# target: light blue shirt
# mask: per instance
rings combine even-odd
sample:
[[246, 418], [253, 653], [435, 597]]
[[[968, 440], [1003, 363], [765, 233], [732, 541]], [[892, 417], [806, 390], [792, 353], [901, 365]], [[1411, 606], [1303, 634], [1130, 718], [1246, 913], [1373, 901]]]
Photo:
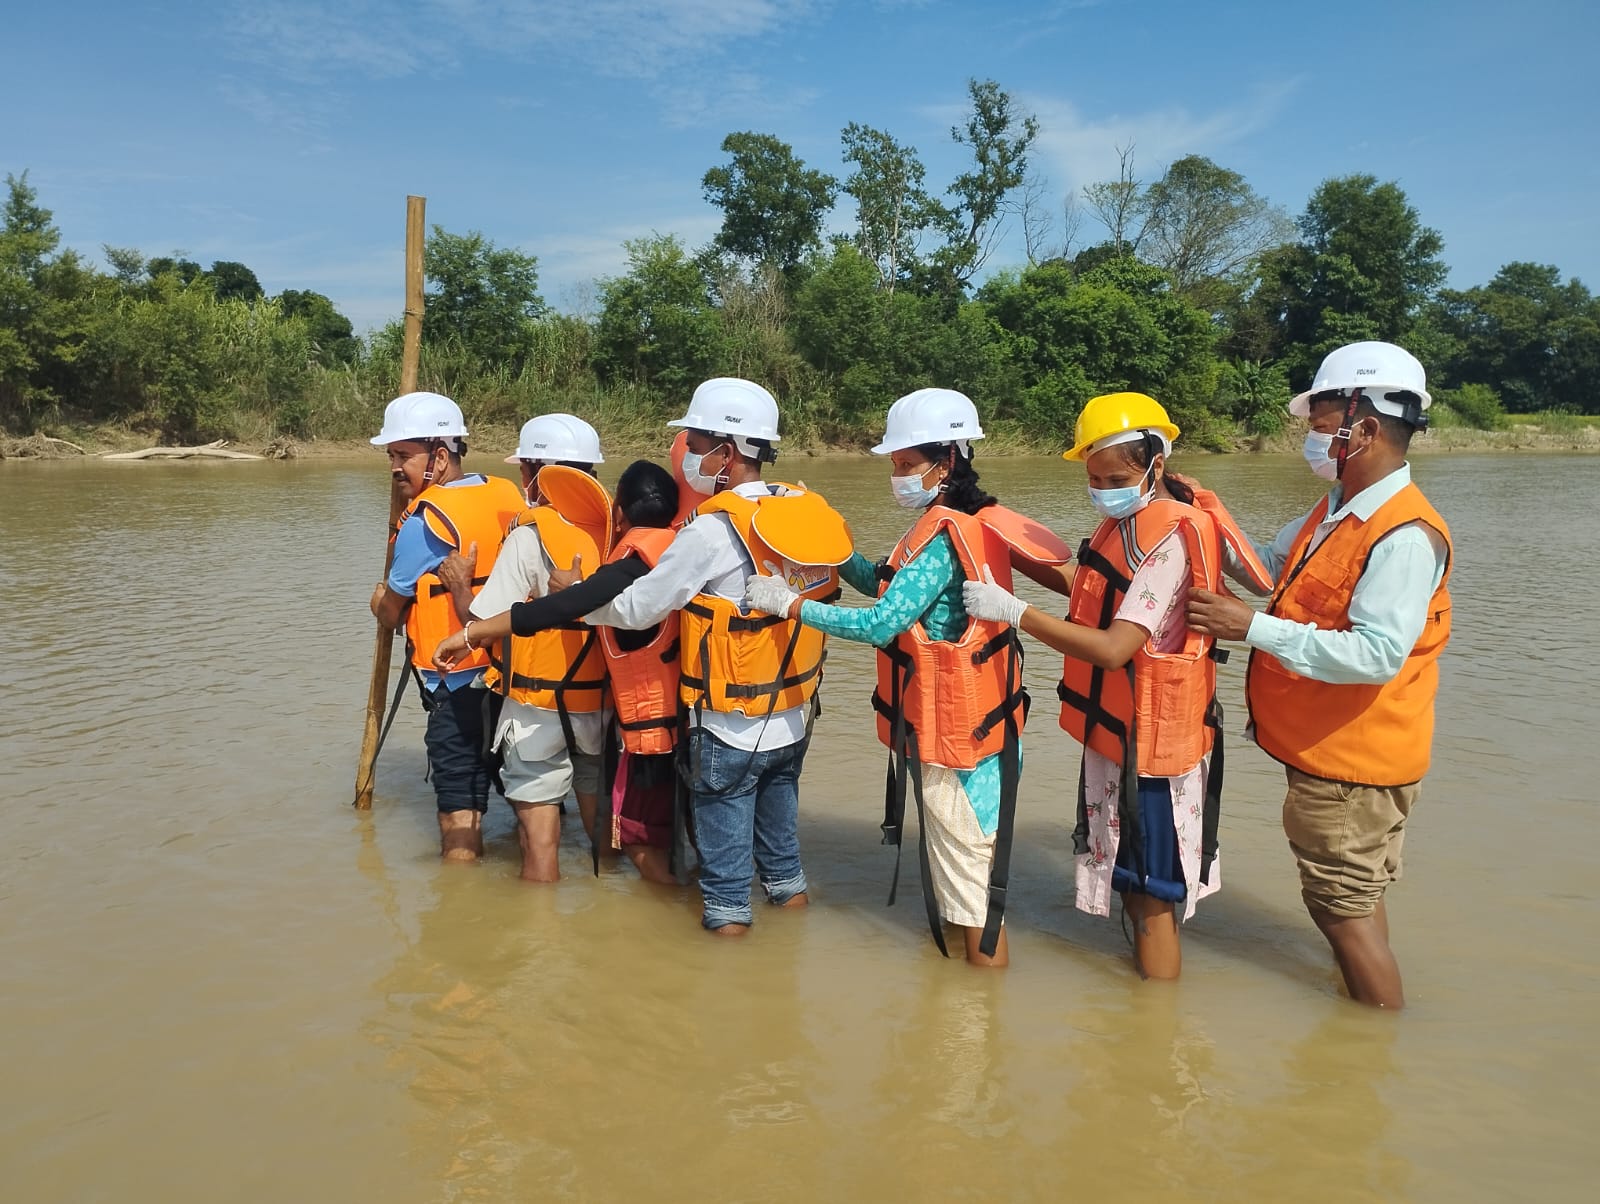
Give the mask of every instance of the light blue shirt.
[[[396, 594], [415, 599], [419, 577], [437, 569], [444, 559], [455, 549], [435, 534], [421, 516], [414, 513], [402, 523], [396, 535], [387, 584]], [[480, 674], [478, 669], [452, 672], [444, 677], [447, 688], [452, 692], [474, 680]], [[487, 479], [481, 474], [470, 474], [447, 484], [443, 488], [483, 484]], [[439, 683], [441, 675], [432, 669], [419, 670], [426, 690], [433, 691]]]
[[[1252, 620], [1244, 642], [1273, 656], [1286, 668], [1305, 677], [1332, 684], [1382, 684], [1396, 677], [1424, 629], [1431, 597], [1440, 584], [1447, 566], [1448, 548], [1442, 536], [1425, 524], [1413, 522], [1399, 527], [1371, 549], [1365, 570], [1354, 589], [1348, 611], [1351, 629], [1327, 630], [1259, 612]], [[1411, 482], [1409, 464], [1404, 465], [1342, 504], [1340, 485], [1329, 493], [1329, 513], [1313, 535], [1306, 554], [1311, 555], [1347, 515], [1366, 521]], [[1294, 567], [1287, 563], [1295, 541], [1311, 512], [1283, 527], [1269, 546], [1254, 545], [1278, 581]]]

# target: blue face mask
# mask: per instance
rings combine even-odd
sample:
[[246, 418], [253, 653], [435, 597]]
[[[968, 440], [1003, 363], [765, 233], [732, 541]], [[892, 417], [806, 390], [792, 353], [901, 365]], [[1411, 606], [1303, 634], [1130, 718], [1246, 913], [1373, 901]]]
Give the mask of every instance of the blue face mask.
[[[695, 492], [707, 495], [715, 494], [718, 489], [720, 476], [704, 476], [701, 471], [704, 458], [712, 452], [701, 454], [688, 452], [684, 456], [681, 467], [685, 485]], [[726, 464], [722, 471], [726, 471]]]
[[1091, 502], [1095, 509], [1109, 519], [1118, 520], [1127, 518], [1137, 513], [1147, 505], [1154, 494], [1153, 487], [1149, 493], [1143, 492], [1144, 484], [1154, 466], [1153, 463], [1139, 484], [1122, 488], [1101, 490], [1090, 486], [1088, 490]]
[[1331, 481], [1336, 480], [1338, 476], [1338, 465], [1336, 460], [1330, 458], [1332, 443], [1334, 438], [1334, 434], [1311, 431], [1307, 434], [1303, 447], [1303, 455], [1314, 474], [1320, 478]]
[[896, 501], [900, 506], [911, 509], [924, 509], [936, 502], [941, 492], [941, 486], [930, 488], [924, 487], [923, 480], [928, 469], [922, 473], [915, 473], [904, 476], [891, 476], [890, 483]]

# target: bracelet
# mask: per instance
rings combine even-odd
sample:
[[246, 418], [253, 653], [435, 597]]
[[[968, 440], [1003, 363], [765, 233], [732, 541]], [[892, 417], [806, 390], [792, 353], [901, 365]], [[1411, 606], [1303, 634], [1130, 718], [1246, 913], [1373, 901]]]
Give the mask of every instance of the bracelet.
[[463, 627], [463, 634], [466, 650], [470, 652], [473, 648], [470, 637], [470, 632], [471, 620], [468, 620]]

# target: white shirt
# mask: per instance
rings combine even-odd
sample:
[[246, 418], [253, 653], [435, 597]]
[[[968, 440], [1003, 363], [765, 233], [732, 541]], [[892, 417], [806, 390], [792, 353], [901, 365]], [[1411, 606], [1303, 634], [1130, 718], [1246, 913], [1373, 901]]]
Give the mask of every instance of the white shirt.
[[[1398, 674], [1425, 627], [1429, 603], [1445, 572], [1449, 552], [1442, 536], [1424, 523], [1412, 522], [1399, 527], [1370, 550], [1365, 570], [1354, 588], [1348, 611], [1350, 630], [1322, 630], [1313, 625], [1259, 613], [1253, 617], [1244, 642], [1275, 657], [1287, 669], [1315, 680], [1336, 684], [1384, 684]], [[1411, 482], [1409, 464], [1404, 464], [1342, 505], [1340, 485], [1329, 494], [1329, 513], [1313, 535], [1306, 552], [1309, 556], [1348, 515], [1366, 521]], [[1311, 512], [1284, 526], [1269, 546], [1254, 545], [1278, 581], [1295, 567], [1286, 563], [1298, 536]]]
[[[712, 514], [697, 517], [680, 531], [652, 570], [637, 580], [611, 602], [584, 617], [591, 624], [633, 630], [652, 627], [702, 593], [739, 603], [744, 595], [747, 578], [756, 570], [728, 515]], [[764, 716], [702, 710], [699, 721], [709, 733], [728, 745], [746, 751], [778, 749], [798, 743], [805, 735], [807, 707], [803, 705]], [[762, 481], [753, 481], [732, 487], [740, 497], [759, 498], [772, 494], [775, 490]], [[692, 711], [690, 723], [697, 722]]]
[[[513, 604], [548, 594], [551, 564], [535, 525], [514, 527], [502, 544], [489, 578], [470, 606], [470, 613], [477, 618], [487, 618], [509, 610]], [[525, 761], [550, 760], [566, 746], [558, 711], [507, 698], [493, 739], [496, 749], [509, 737]], [[593, 755], [601, 752], [604, 714], [597, 711], [569, 714], [578, 751]]]

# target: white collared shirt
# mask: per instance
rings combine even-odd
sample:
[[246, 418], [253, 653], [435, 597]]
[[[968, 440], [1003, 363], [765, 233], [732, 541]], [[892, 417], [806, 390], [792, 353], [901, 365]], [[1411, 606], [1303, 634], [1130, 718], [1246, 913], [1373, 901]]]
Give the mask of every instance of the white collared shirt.
[[[1348, 610], [1350, 630], [1327, 630], [1262, 613], [1254, 615], [1244, 642], [1275, 657], [1286, 669], [1311, 679], [1334, 684], [1382, 684], [1396, 677], [1425, 627], [1429, 602], [1444, 575], [1449, 551], [1442, 536], [1424, 523], [1403, 524], [1371, 549], [1365, 570], [1354, 589]], [[1309, 557], [1348, 515], [1366, 521], [1411, 482], [1409, 463], [1402, 466], [1342, 504], [1340, 485], [1329, 493], [1329, 513], [1316, 529], [1305, 553]], [[1286, 562], [1311, 512], [1283, 527], [1269, 546], [1254, 545], [1277, 580], [1293, 567]]]

